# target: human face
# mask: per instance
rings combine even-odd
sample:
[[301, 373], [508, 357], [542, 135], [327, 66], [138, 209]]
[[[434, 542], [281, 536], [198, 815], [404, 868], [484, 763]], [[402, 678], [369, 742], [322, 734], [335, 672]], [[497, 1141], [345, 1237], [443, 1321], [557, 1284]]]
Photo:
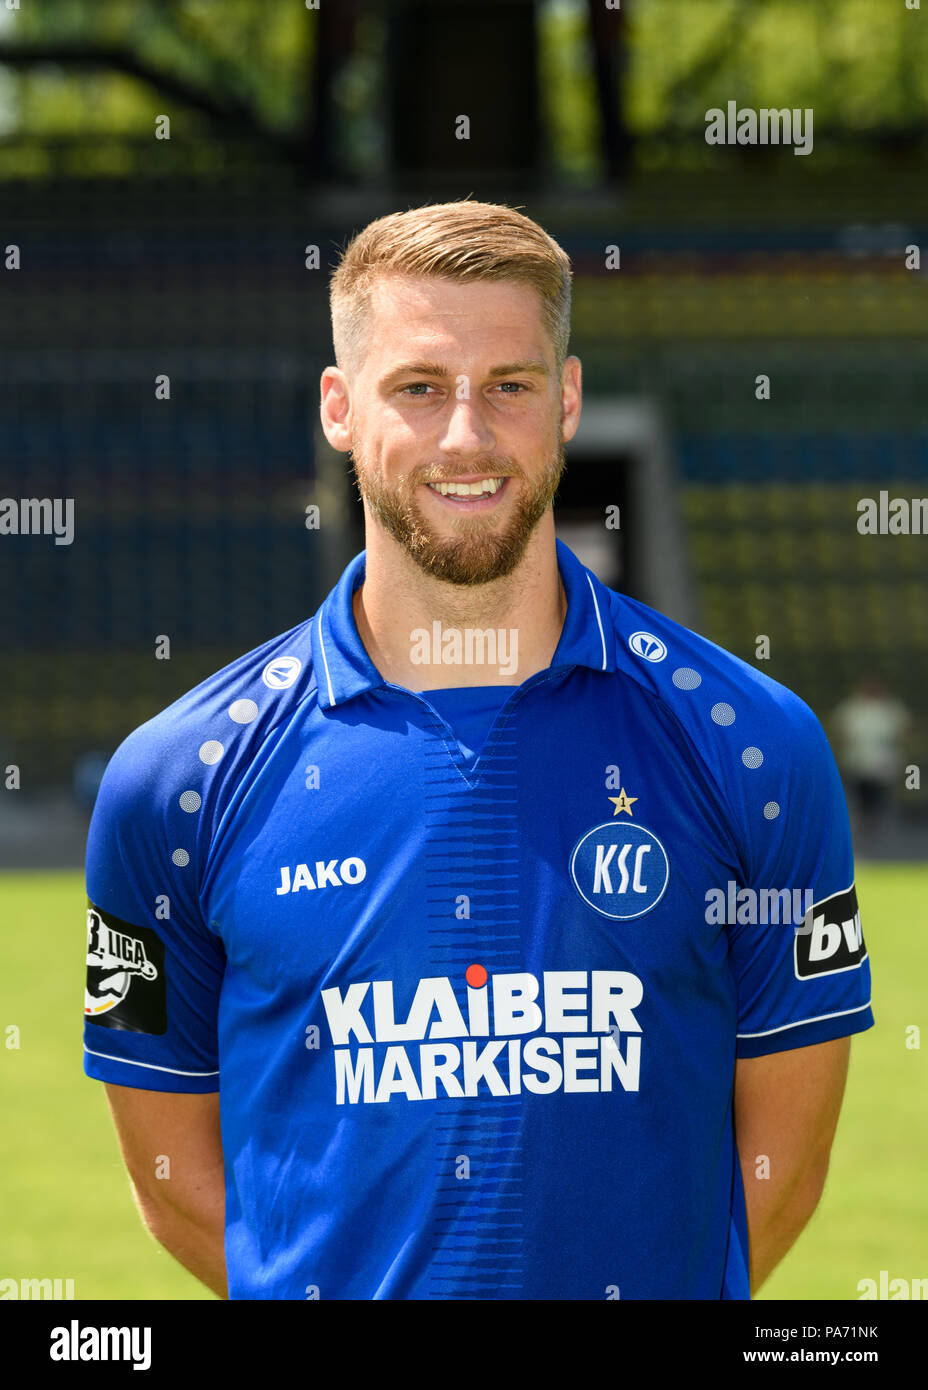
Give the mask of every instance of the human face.
[[521, 560], [533, 531], [552, 503], [564, 466], [561, 384], [555, 377], [553, 350], [542, 322], [538, 295], [528, 286], [498, 282], [459, 283], [431, 277], [393, 277], [375, 284], [368, 323], [364, 363], [351, 387], [351, 443], [356, 481], [370, 515], [429, 576], [458, 585], [480, 585], [511, 574]]

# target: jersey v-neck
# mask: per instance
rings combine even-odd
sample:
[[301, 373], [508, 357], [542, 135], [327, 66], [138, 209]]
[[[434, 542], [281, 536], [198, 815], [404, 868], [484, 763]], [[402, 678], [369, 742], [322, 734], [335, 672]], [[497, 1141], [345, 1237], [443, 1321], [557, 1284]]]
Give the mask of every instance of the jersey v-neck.
[[501, 709], [517, 687], [511, 686], [495, 685], [478, 687], [448, 688], [421, 691], [422, 696], [429, 702], [452, 731], [465, 759], [471, 763], [477, 758], [486, 743]]

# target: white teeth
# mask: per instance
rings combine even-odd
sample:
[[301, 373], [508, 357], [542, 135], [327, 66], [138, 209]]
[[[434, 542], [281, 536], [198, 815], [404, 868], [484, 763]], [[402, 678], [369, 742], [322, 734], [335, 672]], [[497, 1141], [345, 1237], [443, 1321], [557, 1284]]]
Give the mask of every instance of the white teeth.
[[504, 480], [500, 478], [492, 478], [480, 482], [470, 483], [431, 483], [428, 485], [442, 495], [471, 496], [493, 495], [501, 487]]

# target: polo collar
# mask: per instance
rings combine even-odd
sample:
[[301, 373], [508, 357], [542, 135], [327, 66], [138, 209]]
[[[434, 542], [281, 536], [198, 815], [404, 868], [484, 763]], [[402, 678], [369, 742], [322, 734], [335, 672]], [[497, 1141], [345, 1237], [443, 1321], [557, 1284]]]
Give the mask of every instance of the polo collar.
[[[365, 578], [366, 550], [350, 561], [336, 584], [318, 610], [311, 624], [311, 647], [320, 705], [330, 709], [370, 690], [388, 685], [369, 657], [357, 630], [352, 604], [353, 595]], [[608, 590], [560, 539], [556, 540], [557, 561], [567, 600], [567, 615], [549, 670], [577, 665], [603, 672], [616, 671], [616, 643]]]

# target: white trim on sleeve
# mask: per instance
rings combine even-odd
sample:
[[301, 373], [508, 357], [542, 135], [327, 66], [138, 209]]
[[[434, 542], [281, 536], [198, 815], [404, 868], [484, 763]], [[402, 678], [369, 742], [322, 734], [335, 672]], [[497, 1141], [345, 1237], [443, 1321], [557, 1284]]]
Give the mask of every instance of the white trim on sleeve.
[[771, 1029], [756, 1033], [736, 1033], [737, 1038], [744, 1039], [764, 1037], [796, 1027], [840, 1017], [863, 1011], [871, 1006], [871, 999], [864, 1004], [855, 1008], [828, 1014], [799, 1020]]
[[102, 1054], [86, 1047], [83, 1050], [90, 1055], [127, 1065], [132, 1065], [177, 1075], [197, 1077], [216, 1076], [220, 1074], [218, 1070], [207, 1072], [199, 1072], [187, 1071], [150, 1064], [125, 1058], [115, 1057], [108, 1054]]

